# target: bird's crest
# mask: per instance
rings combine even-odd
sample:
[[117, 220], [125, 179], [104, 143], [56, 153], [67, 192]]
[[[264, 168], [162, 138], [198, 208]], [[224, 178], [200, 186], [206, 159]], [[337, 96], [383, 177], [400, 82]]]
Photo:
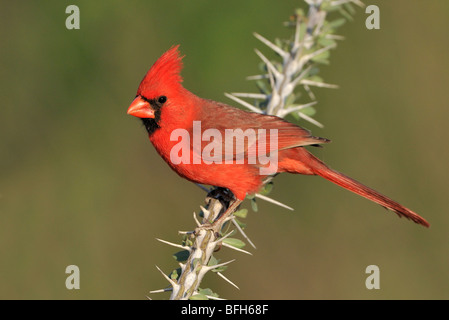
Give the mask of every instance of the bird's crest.
[[181, 57], [178, 49], [180, 45], [177, 45], [172, 47], [161, 56], [153, 65], [147, 73], [141, 83], [138, 90], [138, 94], [151, 94], [151, 92], [157, 92], [166, 90], [170, 88], [174, 88], [179, 87], [182, 80], [180, 73], [183, 67], [182, 61], [183, 55]]

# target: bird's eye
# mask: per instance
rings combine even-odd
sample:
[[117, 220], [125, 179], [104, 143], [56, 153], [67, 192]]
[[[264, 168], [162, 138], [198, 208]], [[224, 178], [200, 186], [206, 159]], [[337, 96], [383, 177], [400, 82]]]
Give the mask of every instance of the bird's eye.
[[167, 97], [165, 96], [161, 96], [158, 98], [158, 102], [161, 104], [165, 103], [167, 101]]

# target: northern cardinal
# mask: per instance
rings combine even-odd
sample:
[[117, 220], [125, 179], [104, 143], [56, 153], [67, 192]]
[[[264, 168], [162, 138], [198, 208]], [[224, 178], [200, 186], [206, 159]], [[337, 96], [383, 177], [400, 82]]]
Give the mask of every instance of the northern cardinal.
[[[320, 176], [336, 184], [376, 203], [424, 226], [429, 227], [429, 223], [419, 215], [387, 197], [351, 178], [330, 168], [307, 150], [304, 146], [317, 146], [330, 141], [326, 139], [312, 136], [309, 131], [278, 117], [245, 111], [217, 102], [198, 97], [183, 87], [180, 72], [182, 68], [182, 58], [178, 50], [178, 46], [174, 46], [162, 55], [154, 64], [146, 74], [138, 88], [136, 97], [128, 109], [128, 114], [141, 118], [151, 141], [159, 154], [178, 175], [193, 182], [230, 189], [236, 199], [229, 205], [228, 211], [232, 211], [243, 201], [247, 194], [255, 194], [269, 178], [278, 173], [286, 172]], [[238, 146], [228, 149], [223, 140], [228, 130], [244, 130], [251, 129], [258, 134], [261, 130], [267, 133], [261, 148], [257, 143], [261, 141], [260, 134], [250, 143], [248, 136], [238, 152]], [[252, 157], [264, 146], [277, 155], [275, 171], [262, 174], [262, 169], [267, 167], [267, 162], [262, 163], [259, 157]], [[202, 158], [204, 147], [212, 142], [212, 137], [216, 140], [210, 147], [209, 159]], [[273, 132], [277, 134], [277, 141], [271, 141], [267, 136]], [[197, 129], [201, 130], [199, 138], [194, 136]], [[182, 133], [190, 135], [185, 138]], [[222, 135], [221, 140], [217, 133]]]

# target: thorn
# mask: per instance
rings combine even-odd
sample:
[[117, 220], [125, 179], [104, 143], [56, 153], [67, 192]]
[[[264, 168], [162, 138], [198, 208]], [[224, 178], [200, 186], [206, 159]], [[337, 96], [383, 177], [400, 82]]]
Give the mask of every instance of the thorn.
[[242, 235], [249, 244], [255, 249], [256, 249], [256, 247], [252, 241], [250, 239], [245, 233], [243, 230], [234, 219], [233, 221], [232, 221], [236, 228]]
[[[155, 290], [150, 291], [149, 293], [151, 294], [155, 293], [159, 293], [171, 291], [174, 289], [170, 287], [167, 288]], [[148, 297], [151, 301], [152, 299], [147, 296], [147, 299]]]
[[295, 88], [299, 81], [300, 81], [308, 74], [312, 67], [313, 66], [310, 66], [308, 67], [299, 74], [299, 76], [298, 76], [291, 82], [294, 87], [295, 85]]
[[226, 221], [227, 222], [231, 220], [235, 219], [235, 216], [231, 215], [227, 217], [226, 217], [224, 221], [223, 220], [223, 225]]
[[[317, 101], [312, 101], [314, 102], [306, 103], [308, 104], [298, 105], [292, 106], [288, 108], [280, 110], [279, 115], [282, 118], [289, 114], [293, 112], [298, 111], [313, 105], [317, 103]], [[269, 201], [268, 199], [267, 201]]]
[[170, 242], [157, 238], [156, 239], [156, 240], [174, 247], [180, 248], [186, 250], [190, 252], [191, 250], [191, 248], [187, 246], [182, 246], [184, 245], [177, 244]]
[[221, 267], [231, 263], [235, 261], [235, 259], [232, 259], [232, 260], [222, 263], [211, 266], [203, 266], [203, 268], [205, 271], [205, 272]]
[[187, 265], [180, 262], [179, 265], [181, 267], [181, 271], [184, 272], [186, 266]]
[[222, 298], [221, 298], [208, 295], [206, 295], [207, 298], [213, 300], [227, 300]]
[[314, 86], [319, 87], [335, 89], [339, 88], [338, 87], [338, 85], [333, 84], [329, 84], [321, 82], [311, 81], [312, 80], [302, 79], [300, 83], [304, 85]]
[[279, 47], [268, 40], [266, 38], [255, 32], [253, 34], [256, 38], [269, 47], [277, 53], [285, 60], [288, 58], [289, 54]]
[[252, 105], [247, 102], [232, 95], [227, 93], [225, 93], [225, 96], [239, 103], [243, 106], [249, 109], [254, 112], [261, 113], [262, 113], [262, 110]]
[[193, 211], [193, 216], [195, 221], [197, 225], [197, 227], [200, 227], [202, 225], [197, 218], [195, 211], [194, 213]]
[[242, 249], [238, 248], [237, 248], [226, 243], [222, 242], [222, 246], [225, 247], [227, 247], [234, 250], [250, 255], [252, 255], [252, 253]]
[[200, 207], [203, 213], [204, 217], [205, 220], [209, 220], [210, 212], [210, 211], [205, 208], [204, 207], [200, 205]]
[[269, 75], [268, 74], [265, 74], [261, 75], [257, 75], [249, 76], [245, 79], [248, 80], [258, 80], [265, 79], [269, 78]]
[[178, 231], [178, 234], [187, 235], [192, 234], [195, 232], [193, 231]]
[[341, 40], [345, 40], [345, 37], [340, 35], [330, 34], [329, 34], [325, 36], [326, 39]]
[[216, 243], [220, 242], [225, 239], [227, 238], [234, 233], [234, 230], [231, 231], [214, 242], [216, 242]]
[[316, 100], [316, 98], [309, 86], [304, 84], [304, 86], [303, 84], [304, 88], [308, 94], [311, 100]]
[[317, 50], [316, 51], [309, 54], [305, 55], [301, 57], [301, 60], [305, 62], [306, 61], [310, 60], [315, 57], [322, 53], [335, 47], [337, 46], [334, 44], [333, 44]]
[[281, 81], [283, 77], [283, 76], [265, 56], [257, 49], [255, 49], [256, 54], [258, 55], [267, 66], [268, 67], [268, 71], [271, 71], [274, 75], [278, 81]]
[[296, 54], [298, 50], [301, 43], [299, 39], [300, 35], [300, 23], [299, 19], [297, 19], [295, 31], [294, 40], [293, 50], [292, 51]]
[[293, 208], [278, 201], [263, 195], [257, 193], [256, 192], [255, 197], [265, 201], [270, 202], [281, 207], [288, 209], [292, 211], [294, 211], [294, 209]]
[[238, 97], [248, 98], [261, 99], [267, 99], [268, 97], [268, 95], [260, 93], [231, 93], [233, 96]]
[[239, 290], [240, 290], [240, 288], [226, 277], [221, 273], [219, 272], [217, 272], [218, 277], [219, 276], [233, 286]]
[[318, 127], [322, 128], [325, 126], [314, 119], [300, 112], [298, 112], [298, 115], [302, 118], [308, 121], [313, 124], [317, 125]]
[[156, 267], [167, 281], [171, 284], [173, 288], [180, 286], [176, 283], [176, 282], [171, 279], [156, 265]]

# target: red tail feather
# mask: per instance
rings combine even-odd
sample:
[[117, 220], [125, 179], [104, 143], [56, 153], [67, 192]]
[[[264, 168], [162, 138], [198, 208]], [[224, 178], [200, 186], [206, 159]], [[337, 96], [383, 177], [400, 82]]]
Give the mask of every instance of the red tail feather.
[[326, 167], [317, 169], [312, 171], [318, 175], [334, 183], [359, 195], [379, 204], [384, 207], [393, 211], [400, 217], [405, 217], [419, 224], [429, 228], [430, 224], [426, 220], [414, 212], [389, 198], [353, 179], [343, 174]]

